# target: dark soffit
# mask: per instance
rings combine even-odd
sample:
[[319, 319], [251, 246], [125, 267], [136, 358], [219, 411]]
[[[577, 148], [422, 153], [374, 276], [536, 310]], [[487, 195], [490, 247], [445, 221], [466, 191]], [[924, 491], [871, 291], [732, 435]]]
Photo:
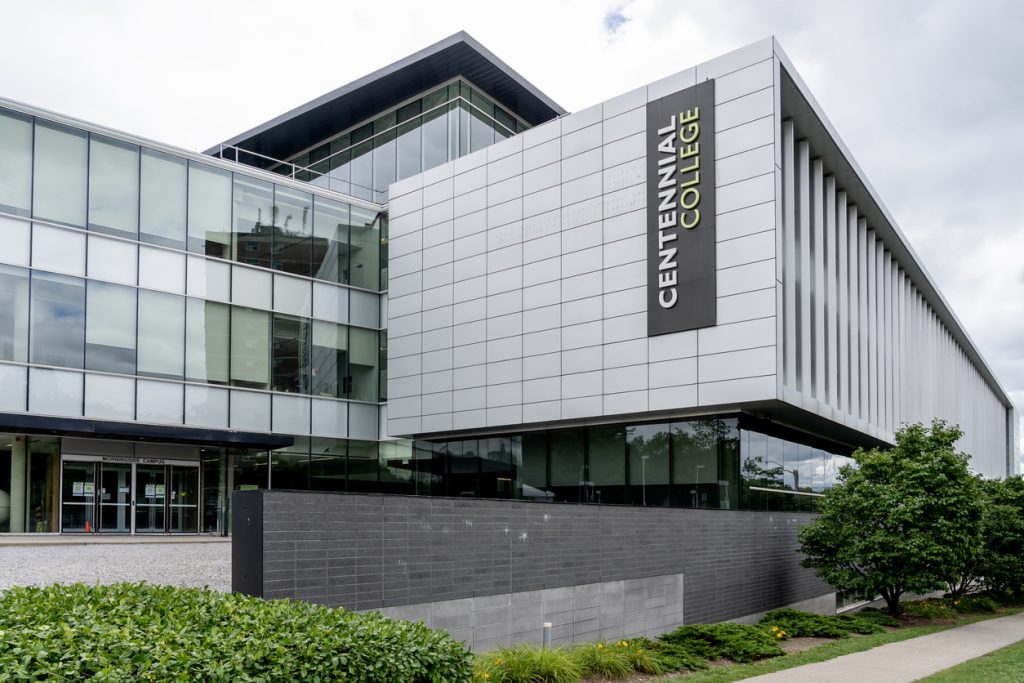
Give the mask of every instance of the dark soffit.
[[[562, 108], [465, 32], [461, 31], [414, 54], [339, 88], [226, 141], [223, 145], [232, 145], [277, 159], [283, 159], [360, 122], [369, 119], [430, 88], [458, 76], [464, 77], [490, 97], [534, 126], [565, 114]], [[219, 156], [219, 145], [206, 150], [206, 154]]]

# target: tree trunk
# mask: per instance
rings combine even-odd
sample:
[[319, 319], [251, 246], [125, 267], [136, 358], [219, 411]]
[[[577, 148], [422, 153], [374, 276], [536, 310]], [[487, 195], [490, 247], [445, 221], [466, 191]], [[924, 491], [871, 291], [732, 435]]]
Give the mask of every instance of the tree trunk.
[[901, 592], [893, 590], [894, 591], [883, 591], [882, 595], [887, 605], [890, 616], [896, 618], [899, 614], [899, 601], [901, 594]]

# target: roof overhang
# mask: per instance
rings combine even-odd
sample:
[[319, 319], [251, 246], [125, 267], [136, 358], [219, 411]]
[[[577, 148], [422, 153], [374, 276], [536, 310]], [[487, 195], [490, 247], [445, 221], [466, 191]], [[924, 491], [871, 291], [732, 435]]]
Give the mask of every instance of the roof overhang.
[[[545, 122], [567, 112], [465, 32], [461, 31], [414, 54], [337, 89], [222, 143], [278, 159], [285, 158], [322, 140], [387, 110], [437, 85], [461, 76], [532, 126]], [[206, 154], [217, 155], [221, 145], [206, 150]]]

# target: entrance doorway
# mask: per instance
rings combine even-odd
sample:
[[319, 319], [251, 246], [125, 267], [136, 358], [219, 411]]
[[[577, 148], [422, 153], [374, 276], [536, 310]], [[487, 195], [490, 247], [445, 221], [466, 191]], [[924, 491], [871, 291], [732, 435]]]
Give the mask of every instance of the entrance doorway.
[[62, 459], [61, 510], [61, 533], [147, 534], [184, 533], [198, 533], [200, 503], [199, 462], [113, 456], [64, 455]]

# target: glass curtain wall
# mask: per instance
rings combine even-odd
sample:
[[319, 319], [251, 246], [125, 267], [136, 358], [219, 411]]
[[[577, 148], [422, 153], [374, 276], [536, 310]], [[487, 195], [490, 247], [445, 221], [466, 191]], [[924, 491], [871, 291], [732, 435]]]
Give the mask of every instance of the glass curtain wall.
[[[37, 219], [294, 274], [379, 291], [387, 286], [382, 275], [386, 248], [378, 211], [316, 196], [311, 193], [132, 144], [0, 109], [0, 212]], [[377, 178], [392, 178], [397, 174], [399, 136], [374, 138], [372, 123], [366, 133], [366, 154], [352, 168], [371, 187]], [[408, 155], [409, 138], [402, 142]]]

